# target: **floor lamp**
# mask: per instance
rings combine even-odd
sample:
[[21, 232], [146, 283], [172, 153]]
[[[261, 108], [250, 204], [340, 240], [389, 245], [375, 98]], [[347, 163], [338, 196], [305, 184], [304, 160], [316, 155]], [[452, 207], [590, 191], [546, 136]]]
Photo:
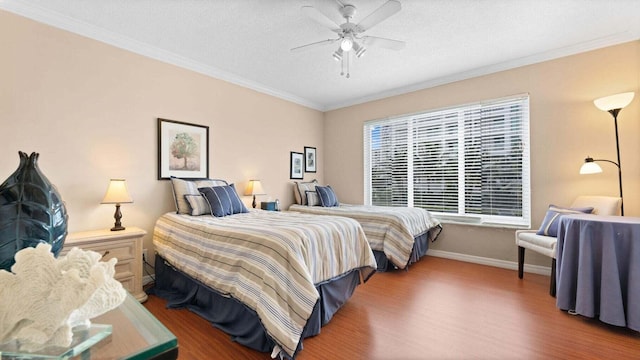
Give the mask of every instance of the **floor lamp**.
[[624, 206], [623, 195], [622, 176], [620, 156], [619, 138], [618, 131], [617, 117], [621, 109], [627, 106], [634, 99], [634, 92], [627, 92], [601, 98], [594, 100], [595, 106], [600, 110], [609, 112], [614, 118], [615, 133], [616, 139], [617, 162], [604, 159], [594, 159], [590, 157], [587, 157], [580, 170], [580, 174], [587, 174], [600, 173], [603, 171], [596, 162], [608, 162], [618, 166], [619, 188], [619, 193], [621, 200], [621, 215], [624, 216]]

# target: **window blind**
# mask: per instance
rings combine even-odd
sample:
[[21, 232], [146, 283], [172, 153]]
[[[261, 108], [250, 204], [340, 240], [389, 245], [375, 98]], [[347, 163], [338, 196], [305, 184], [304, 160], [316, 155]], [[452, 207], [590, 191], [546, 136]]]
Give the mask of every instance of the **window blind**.
[[461, 221], [529, 226], [530, 222], [529, 133], [529, 95], [521, 95], [512, 97], [481, 102], [397, 117], [366, 122], [364, 126], [365, 186], [366, 204], [389, 206], [412, 206], [424, 208], [443, 218], [450, 217]]

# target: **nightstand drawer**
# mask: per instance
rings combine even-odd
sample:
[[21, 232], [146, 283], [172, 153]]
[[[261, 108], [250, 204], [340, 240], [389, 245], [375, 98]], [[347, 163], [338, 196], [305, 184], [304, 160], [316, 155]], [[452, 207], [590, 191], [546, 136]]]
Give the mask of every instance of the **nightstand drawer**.
[[[134, 259], [135, 246], [135, 242], [129, 241], [125, 241], [123, 242], [116, 242], [105, 244], [99, 244], [83, 245], [81, 248], [86, 251], [88, 250], [96, 252], [102, 255], [101, 261], [107, 261], [115, 257], [118, 261], [118, 265], [116, 267], [125, 261]], [[70, 249], [65, 246], [60, 255], [66, 255]]]
[[115, 267], [115, 275], [114, 277], [119, 280], [119, 275], [125, 274], [126, 276], [130, 276], [134, 274], [135, 273], [134, 264], [133, 262], [129, 261], [121, 261], [119, 258], [118, 261]]
[[135, 244], [128, 240], [128, 242], [116, 244], [112, 244], [112, 246], [104, 246], [86, 247], [85, 250], [93, 250], [99, 253], [103, 256], [102, 260], [107, 261], [113, 258], [117, 259], [119, 264], [120, 263], [127, 260], [134, 260]]
[[142, 242], [146, 231], [133, 227], [129, 227], [121, 231], [111, 231], [107, 229], [99, 230], [70, 233], [67, 237], [60, 255], [65, 255], [72, 247], [78, 247], [84, 250], [89, 250], [94, 251], [102, 255], [102, 261], [107, 261], [113, 258], [117, 259], [114, 278], [122, 283], [124, 287], [130, 292], [140, 301], [145, 301], [147, 297], [146, 293], [142, 290]]

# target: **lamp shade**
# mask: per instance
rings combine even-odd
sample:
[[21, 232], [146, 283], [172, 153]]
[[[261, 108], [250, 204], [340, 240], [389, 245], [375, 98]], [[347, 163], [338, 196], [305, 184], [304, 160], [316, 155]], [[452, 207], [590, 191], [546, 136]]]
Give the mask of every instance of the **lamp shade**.
[[244, 195], [264, 195], [265, 193], [260, 181], [261, 180], [250, 180], [246, 187]]
[[601, 173], [602, 169], [597, 163], [596, 164], [592, 158], [585, 158], [585, 163], [581, 166], [580, 170], [580, 174], [590, 174]]
[[354, 41], [353, 46], [353, 50], [355, 51], [356, 57], [360, 58], [360, 56], [361, 58], [366, 51], [366, 48], [358, 43]]
[[114, 204], [129, 203], [133, 203], [133, 200], [129, 194], [126, 185], [125, 179], [111, 179], [106, 193], [101, 203], [104, 204]]
[[338, 48], [332, 55], [335, 60], [338, 61], [342, 60], [343, 54], [344, 53], [342, 49], [343, 48]]
[[594, 103], [597, 108], [603, 111], [608, 111], [616, 109], [621, 109], [627, 106], [633, 100], [634, 96], [634, 92], [625, 92], [627, 93], [622, 93], [604, 97], [594, 100]]

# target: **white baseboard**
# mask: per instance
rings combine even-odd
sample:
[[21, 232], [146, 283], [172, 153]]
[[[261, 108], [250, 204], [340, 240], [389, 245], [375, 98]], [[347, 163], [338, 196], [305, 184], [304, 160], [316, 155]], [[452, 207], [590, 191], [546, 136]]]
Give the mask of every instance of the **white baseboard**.
[[[438, 250], [429, 249], [426, 255], [461, 261], [503, 268], [517, 271], [518, 267], [517, 262], [508, 261], [476, 256], [457, 253]], [[543, 266], [524, 264], [524, 271], [531, 273], [550, 276], [552, 268]]]

